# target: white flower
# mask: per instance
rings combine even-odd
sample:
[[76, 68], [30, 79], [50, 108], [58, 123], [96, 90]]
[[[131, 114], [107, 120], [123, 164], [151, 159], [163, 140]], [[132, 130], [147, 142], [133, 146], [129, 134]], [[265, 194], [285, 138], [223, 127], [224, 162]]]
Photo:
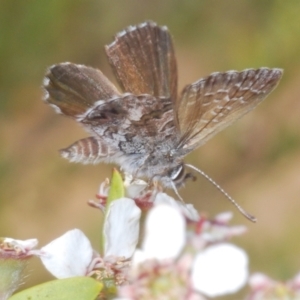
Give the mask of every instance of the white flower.
[[163, 204], [160, 204], [151, 209], [147, 217], [145, 225], [145, 236], [141, 250], [137, 250], [133, 259], [134, 263], [140, 262], [140, 261], [153, 258], [158, 259], [163, 259], [176, 258], [184, 246], [186, 241], [185, 238], [185, 221], [183, 215], [176, 209], [171, 206]]
[[126, 197], [132, 198], [133, 199], [137, 197], [145, 190], [147, 186], [147, 182], [144, 181], [139, 179], [134, 179], [132, 175], [128, 173], [125, 172], [124, 174], [125, 178], [124, 181], [124, 185]]
[[11, 253], [14, 253], [14, 255], [18, 255], [25, 254], [30, 255], [30, 253], [34, 247], [36, 247], [38, 243], [38, 239], [19, 240], [11, 238], [2, 238], [0, 241], [0, 251], [6, 251], [10, 250]]
[[185, 217], [192, 221], [199, 221], [200, 217], [197, 211], [192, 204], [187, 204], [181, 201], [177, 201], [168, 195], [164, 193], [158, 192], [155, 199], [155, 204], [166, 204], [175, 208], [178, 210], [180, 210]]
[[253, 273], [249, 279], [249, 285], [251, 290], [247, 298], [248, 299], [258, 300], [271, 299], [300, 299], [300, 278], [298, 273], [294, 278], [287, 281], [278, 281], [273, 279], [262, 273]]
[[219, 241], [222, 242], [234, 236], [240, 235], [245, 233], [248, 229], [244, 226], [229, 226], [228, 224], [232, 217], [232, 213], [230, 212], [224, 212], [219, 214], [212, 220], [205, 220], [202, 225], [202, 239], [210, 243], [215, 243]]
[[67, 232], [60, 237], [54, 240], [40, 250], [42, 251], [41, 259], [44, 265], [48, 271], [52, 273], [55, 277], [60, 278], [64, 278], [78, 276], [83, 276], [87, 274], [90, 265], [92, 260], [93, 254], [93, 250], [90, 242], [83, 232], [78, 229], [74, 229]]
[[[95, 254], [87, 237], [79, 229], [75, 229], [67, 232], [41, 249], [42, 252], [41, 259], [48, 271], [58, 278], [63, 278], [77, 276], [86, 276], [93, 268], [95, 263]], [[122, 198], [113, 202], [110, 206], [104, 224], [105, 248], [104, 258], [113, 257], [117, 259], [121, 257], [126, 259], [132, 256], [138, 241], [139, 229], [139, 221], [141, 212], [133, 200], [126, 198]]]
[[111, 203], [104, 225], [105, 247], [105, 256], [115, 256], [127, 258], [130, 258], [135, 250], [138, 241], [139, 231], [139, 222], [141, 214], [141, 210], [137, 207], [132, 199], [126, 198], [122, 198]]
[[262, 273], [253, 273], [249, 279], [249, 283], [250, 287], [254, 290], [261, 289], [259, 290], [270, 289], [274, 284], [275, 286], [275, 281], [270, 278], [264, 274]]
[[[147, 217], [145, 225], [145, 234], [141, 249], [136, 251], [133, 257], [133, 266], [131, 284], [123, 287], [119, 290], [119, 295], [133, 300], [140, 295], [151, 297], [153, 293], [173, 299], [175, 293], [179, 299], [201, 299], [205, 296], [215, 297], [235, 292], [245, 284], [248, 276], [248, 261], [246, 253], [242, 249], [225, 242], [227, 235], [217, 233], [217, 228], [223, 233], [225, 226], [230, 233], [230, 229], [226, 224], [231, 215], [219, 216], [217, 221], [206, 221], [206, 228], [210, 224], [219, 224], [214, 230], [214, 235], [223, 236], [223, 240], [217, 239], [218, 243], [209, 243], [202, 233], [197, 232], [197, 226], [186, 228], [186, 220], [182, 210], [175, 205], [157, 204], [150, 211]], [[159, 283], [164, 282], [163, 289]]]
[[248, 259], [246, 253], [241, 249], [228, 243], [219, 244], [213, 245], [205, 249], [196, 256], [193, 267], [192, 274], [192, 280], [194, 288], [198, 291], [208, 296], [213, 297], [235, 292], [245, 285], [248, 275]]

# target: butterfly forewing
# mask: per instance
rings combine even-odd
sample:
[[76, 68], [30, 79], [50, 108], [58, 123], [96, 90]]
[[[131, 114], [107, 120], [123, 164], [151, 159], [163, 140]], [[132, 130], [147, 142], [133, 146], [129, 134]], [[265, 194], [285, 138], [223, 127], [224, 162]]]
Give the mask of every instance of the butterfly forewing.
[[176, 123], [180, 133], [180, 141], [177, 148], [192, 150], [197, 147], [205, 143], [207, 140], [258, 105], [276, 86], [282, 75], [282, 70], [276, 69], [261, 68], [256, 70], [248, 69], [241, 72], [234, 71], [230, 71], [223, 73], [214, 73], [209, 76], [189, 85], [183, 90], [181, 98], [177, 100], [175, 107]]
[[55, 65], [49, 68], [44, 81], [44, 86], [46, 93], [44, 100], [51, 105], [55, 107], [57, 111], [69, 116], [76, 116], [86, 112], [87, 109], [93, 107], [95, 102], [99, 100], [107, 100], [120, 94], [119, 93], [114, 85], [104, 76], [102, 72], [96, 69], [82, 65], [78, 65], [71, 63], [60, 63], [62, 64]]
[[131, 26], [115, 36], [115, 41], [106, 47], [106, 52], [110, 63], [119, 83], [124, 91], [132, 93], [136, 95], [147, 94], [157, 97], [162, 97], [171, 98], [175, 100], [177, 95], [177, 73], [176, 60], [171, 37], [166, 27], [160, 27], [152, 22], [147, 22], [136, 26]]

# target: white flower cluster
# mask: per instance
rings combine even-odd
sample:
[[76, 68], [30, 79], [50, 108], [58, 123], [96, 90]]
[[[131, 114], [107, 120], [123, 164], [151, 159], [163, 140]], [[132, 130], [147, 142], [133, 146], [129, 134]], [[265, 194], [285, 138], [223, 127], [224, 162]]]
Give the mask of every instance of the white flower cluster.
[[286, 299], [300, 299], [300, 273], [291, 280], [284, 282], [276, 281], [261, 273], [254, 274], [248, 279], [248, 258], [245, 251], [227, 241], [234, 236], [243, 234], [247, 229], [243, 226], [228, 226], [233, 214], [227, 212], [218, 215], [212, 220], [200, 216], [193, 206], [176, 200], [156, 189], [147, 188], [146, 182], [135, 180], [127, 176], [124, 183], [125, 189], [124, 197], [108, 202], [110, 186], [108, 179], [101, 185], [97, 197], [99, 201], [88, 201], [91, 206], [101, 209], [105, 214], [102, 237], [103, 249], [99, 252], [94, 250], [88, 238], [78, 229], [70, 230], [39, 250], [34, 250], [37, 244], [36, 239], [22, 241], [9, 238], [0, 238], [0, 299], [8, 299], [23, 281], [26, 262], [33, 255], [38, 256], [50, 273], [59, 279], [75, 277], [91, 280], [97, 284], [101, 281], [101, 293], [110, 292], [113, 285], [115, 300], [151, 299], [168, 299], [203, 300], [236, 292], [249, 281], [250, 291], [246, 300]]
[[[123, 198], [113, 201], [107, 209], [104, 225], [104, 253], [100, 254], [93, 250], [88, 238], [78, 229], [70, 230], [41, 249], [41, 259], [46, 268], [57, 278], [63, 278], [75, 276], [93, 276], [99, 279], [112, 279], [118, 287], [118, 296], [123, 299], [154, 299], [160, 295], [168, 295], [169, 299], [202, 299], [206, 296], [213, 297], [235, 292], [245, 285], [248, 275], [248, 259], [246, 253], [241, 249], [227, 242], [229, 237], [245, 232], [245, 227], [229, 227], [228, 223], [231, 218], [231, 213], [225, 213], [218, 216], [213, 220], [208, 220], [200, 217], [192, 205], [180, 202], [161, 192], [152, 193], [144, 192], [145, 182], [125, 180], [126, 194], [131, 198]], [[101, 201], [100, 205], [91, 204], [104, 210], [108, 189], [107, 182], [101, 185], [98, 197]], [[148, 209], [144, 228], [140, 228], [142, 212], [140, 207]], [[137, 247], [141, 231], [144, 235], [139, 247]]]

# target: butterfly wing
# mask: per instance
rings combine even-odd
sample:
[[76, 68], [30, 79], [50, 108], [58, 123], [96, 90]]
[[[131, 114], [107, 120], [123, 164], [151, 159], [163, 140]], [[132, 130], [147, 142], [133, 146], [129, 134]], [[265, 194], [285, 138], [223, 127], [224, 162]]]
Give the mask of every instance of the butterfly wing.
[[200, 146], [217, 133], [254, 108], [276, 87], [282, 75], [282, 69], [275, 69], [261, 68], [256, 70], [252, 69], [248, 69], [240, 72], [234, 71], [230, 71], [223, 73], [214, 73], [207, 77], [185, 87], [180, 98], [175, 104], [175, 119], [177, 127], [180, 133], [180, 139], [177, 148], [187, 152], [191, 151], [195, 148]]
[[75, 117], [83, 113], [88, 109], [94, 106], [95, 102], [99, 100], [106, 100], [119, 95], [119, 93], [114, 85], [105, 77], [101, 71], [87, 66], [70, 63], [62, 63], [53, 66], [48, 69], [44, 81], [45, 96], [44, 100], [49, 104], [55, 108], [57, 112], [62, 113], [68, 116]]
[[152, 22], [146, 22], [136, 26], [131, 26], [116, 35], [115, 40], [105, 48], [111, 66], [115, 74], [120, 85], [124, 91], [137, 95], [148, 94], [158, 98], [161, 97], [176, 99], [177, 95], [177, 71], [176, 60], [171, 37], [166, 27], [160, 27]]
[[[84, 115], [100, 102], [103, 103], [109, 102], [109, 100], [120, 95], [115, 86], [105, 77], [101, 71], [87, 66], [70, 63], [62, 63], [53, 66], [48, 69], [44, 82], [45, 96], [44, 98], [45, 102], [54, 107], [57, 112], [61, 113], [74, 118], [84, 126], [88, 131], [92, 124], [84, 124], [81, 117]], [[60, 151], [61, 155], [71, 161], [86, 163], [96, 163], [102, 160], [105, 161], [109, 157], [115, 154], [119, 150], [106, 139], [95, 136], [80, 140], [69, 147]], [[104, 124], [108, 122], [113, 118], [122, 117], [119, 107], [111, 107], [112, 112], [108, 111], [103, 113], [103, 119], [99, 118]]]

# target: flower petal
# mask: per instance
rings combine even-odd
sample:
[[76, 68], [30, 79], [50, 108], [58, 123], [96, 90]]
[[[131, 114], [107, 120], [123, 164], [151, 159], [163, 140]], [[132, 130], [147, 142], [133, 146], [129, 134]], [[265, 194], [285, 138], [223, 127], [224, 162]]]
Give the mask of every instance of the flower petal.
[[209, 247], [197, 255], [194, 264], [192, 272], [192, 281], [194, 289], [208, 296], [213, 297], [235, 292], [241, 288], [246, 282], [248, 275], [248, 259], [246, 253], [241, 249], [231, 244], [217, 244]]
[[14, 255], [19, 256], [23, 255], [24, 254], [29, 255], [32, 253], [32, 249], [38, 244], [38, 240], [37, 239], [19, 240], [11, 238], [0, 238], [0, 252], [5, 253], [5, 252], [9, 252]]
[[92, 260], [93, 254], [93, 250], [89, 241], [82, 231], [76, 229], [71, 230], [65, 233], [65, 234], [49, 243], [41, 249], [42, 253], [41, 258], [42, 262], [48, 271], [53, 275], [58, 278], [64, 278], [78, 276], [82, 276], [86, 275], [89, 266]]
[[195, 221], [199, 221], [200, 217], [197, 211], [192, 204], [188, 204], [181, 202], [183, 201], [178, 201], [174, 199], [168, 195], [160, 192], [161, 193], [158, 193], [155, 199], [155, 204], [167, 204], [181, 211], [184, 215], [184, 216], [190, 220]]
[[249, 283], [250, 287], [254, 290], [261, 290], [265, 289], [265, 290], [269, 288], [273, 285], [275, 285], [275, 281], [274, 281], [263, 273], [255, 273], [251, 275], [249, 279]]
[[161, 204], [154, 207], [149, 213], [146, 221], [145, 236], [142, 248], [145, 253], [145, 257], [149, 258], [164, 259], [171, 258], [175, 258], [180, 252], [185, 244], [186, 239], [185, 232], [186, 225], [185, 220], [182, 214], [176, 209], [168, 205]]
[[223, 212], [215, 216], [214, 220], [217, 222], [221, 223], [226, 224], [232, 219], [233, 215], [234, 214], [230, 211], [225, 211], [227, 212]]
[[141, 193], [147, 187], [147, 183], [145, 181], [138, 179], [133, 179], [133, 176], [130, 174], [125, 172], [124, 174], [125, 178], [124, 181], [125, 193], [126, 197], [134, 199], [132, 198], [134, 198], [138, 197]]
[[131, 257], [136, 247], [138, 241], [139, 231], [139, 222], [141, 214], [141, 210], [138, 208], [133, 200], [128, 198], [122, 198], [115, 201], [110, 205], [104, 225], [105, 247], [105, 256], [112, 256], [123, 257], [127, 258]]

